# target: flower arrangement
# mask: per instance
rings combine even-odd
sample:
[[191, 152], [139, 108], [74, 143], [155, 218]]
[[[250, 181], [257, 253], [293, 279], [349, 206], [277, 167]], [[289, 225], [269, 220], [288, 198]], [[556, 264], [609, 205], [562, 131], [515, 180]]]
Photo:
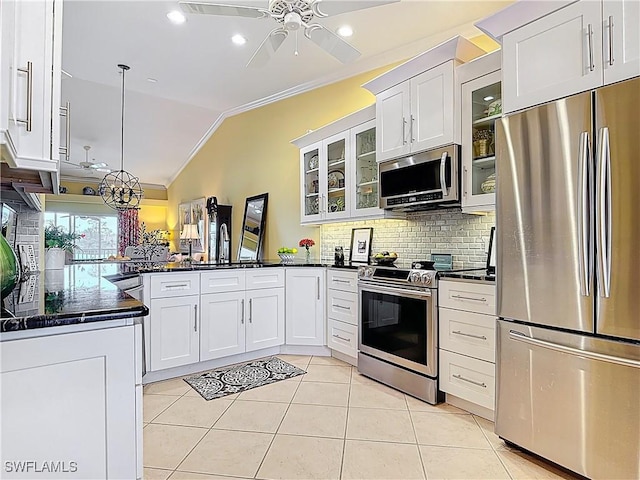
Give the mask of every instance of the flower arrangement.
[[306, 238], [305, 239], [301, 239], [299, 242], [299, 246], [302, 247], [306, 248], [307, 251], [309, 251], [309, 248], [315, 245], [315, 244], [314, 240]]
[[306, 250], [306, 263], [310, 263], [310, 253], [309, 248], [315, 245], [315, 244], [314, 240], [306, 238], [299, 240], [299, 245], [300, 247], [304, 247]]
[[65, 232], [61, 226], [56, 226], [50, 225], [45, 228], [45, 248], [59, 248], [67, 252], [72, 253], [74, 248], [78, 247], [74, 241], [85, 238], [85, 234], [78, 234], [69, 232]]

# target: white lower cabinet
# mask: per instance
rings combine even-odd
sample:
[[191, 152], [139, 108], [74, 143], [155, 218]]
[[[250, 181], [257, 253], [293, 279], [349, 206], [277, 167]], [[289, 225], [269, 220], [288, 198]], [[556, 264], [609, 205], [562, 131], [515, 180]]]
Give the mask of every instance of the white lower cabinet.
[[198, 307], [200, 295], [190, 295], [192, 296], [154, 299], [150, 300], [150, 355], [151, 361], [150, 370], [154, 371], [199, 362], [199, 335], [198, 328], [199, 318]]
[[200, 343], [200, 361], [215, 359], [245, 352], [245, 291], [234, 292], [211, 294], [205, 294], [201, 296], [201, 320]]
[[[484, 408], [485, 412], [473, 412], [491, 417], [495, 404], [495, 284], [449, 279], [442, 279], [439, 284], [439, 378], [440, 390], [448, 394]], [[448, 395], [447, 400], [454, 404]]]
[[245, 324], [246, 328], [246, 351], [252, 351], [281, 345], [285, 343], [285, 293], [284, 288], [271, 288], [267, 289], [250, 290], [246, 292], [246, 303], [245, 310], [247, 321]]
[[[141, 411], [141, 386], [136, 386], [136, 368], [142, 368], [136, 360], [135, 326], [127, 326], [7, 341], [1, 344], [0, 381], [0, 413], [2, 420], [2, 478], [32, 478], [133, 479], [142, 477], [140, 443], [142, 426]], [[39, 473], [18, 472], [18, 463], [36, 462]], [[59, 470], [56, 474], [42, 470], [45, 462]]]
[[325, 345], [325, 317], [324, 312], [325, 268], [299, 268], [286, 268], [286, 345]]
[[327, 346], [333, 350], [340, 352], [355, 359], [358, 351], [358, 319], [359, 315], [357, 285], [357, 270], [333, 269], [329, 268], [327, 272], [327, 315], [328, 329]]

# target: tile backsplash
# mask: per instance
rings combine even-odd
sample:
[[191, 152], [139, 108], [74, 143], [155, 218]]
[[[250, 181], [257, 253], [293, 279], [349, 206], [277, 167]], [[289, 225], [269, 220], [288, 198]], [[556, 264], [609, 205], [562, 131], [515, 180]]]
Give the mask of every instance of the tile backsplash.
[[344, 246], [345, 259], [348, 262], [352, 228], [373, 227], [372, 255], [382, 250], [395, 251], [404, 262], [416, 260], [429, 260], [431, 253], [449, 253], [453, 255], [453, 268], [480, 268], [486, 265], [486, 253], [491, 227], [495, 225], [495, 213], [491, 212], [485, 216], [472, 215], [446, 211], [434, 213], [423, 212], [409, 214], [406, 220], [395, 220], [387, 219], [326, 224], [320, 227], [321, 247], [321, 261], [328, 263], [334, 263], [334, 246]]

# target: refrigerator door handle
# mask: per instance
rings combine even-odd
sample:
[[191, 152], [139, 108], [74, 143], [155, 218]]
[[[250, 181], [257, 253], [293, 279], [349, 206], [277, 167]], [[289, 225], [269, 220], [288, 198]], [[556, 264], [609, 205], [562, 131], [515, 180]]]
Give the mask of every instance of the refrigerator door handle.
[[596, 237], [597, 245], [598, 274], [599, 294], [601, 297], [610, 298], [611, 262], [611, 187], [609, 130], [606, 126], [599, 130], [599, 145], [596, 201], [597, 207], [597, 233]]
[[579, 242], [578, 246], [579, 264], [579, 274], [581, 295], [586, 297], [590, 296], [591, 283], [593, 267], [591, 238], [593, 234], [593, 228], [592, 215], [590, 209], [589, 197], [591, 190], [591, 176], [589, 166], [589, 160], [591, 156], [590, 147], [589, 136], [588, 132], [582, 132], [580, 136], [579, 189], [579, 197], [577, 202], [578, 210], [578, 224]]
[[532, 345], [572, 355], [577, 355], [584, 358], [622, 365], [640, 369], [640, 361], [595, 352], [587, 351], [572, 347], [530, 337], [524, 333], [514, 330], [509, 330], [509, 339], [522, 342]]

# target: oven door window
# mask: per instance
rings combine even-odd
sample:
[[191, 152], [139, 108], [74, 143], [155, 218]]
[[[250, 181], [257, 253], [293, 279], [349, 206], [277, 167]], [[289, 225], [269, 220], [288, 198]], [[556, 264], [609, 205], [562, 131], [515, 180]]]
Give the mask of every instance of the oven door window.
[[361, 344], [366, 346], [420, 365], [427, 365], [427, 316], [428, 300], [394, 295], [363, 290], [361, 306]]

